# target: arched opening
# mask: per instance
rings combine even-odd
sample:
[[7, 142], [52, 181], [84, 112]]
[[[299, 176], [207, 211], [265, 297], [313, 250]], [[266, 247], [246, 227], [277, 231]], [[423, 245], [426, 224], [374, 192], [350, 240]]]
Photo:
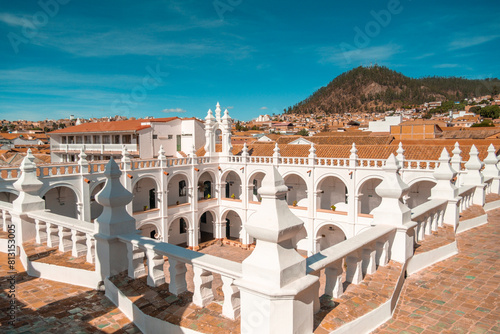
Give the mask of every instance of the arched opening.
[[105, 184], [105, 182], [102, 182], [99, 184], [92, 190], [90, 198], [91, 216], [91, 221], [92, 221], [99, 217], [103, 211], [103, 207], [96, 201], [95, 196], [101, 191]]
[[337, 244], [347, 239], [344, 233], [340, 228], [335, 225], [331, 224], [326, 224], [319, 229], [317, 233], [317, 238], [316, 251], [318, 252]]
[[43, 198], [45, 201], [45, 208], [49, 210], [50, 212], [71, 218], [78, 218], [79, 214], [77, 207], [78, 200], [77, 196], [74, 191], [70, 188], [65, 186], [59, 186], [53, 188], [46, 192]]
[[286, 195], [288, 205], [299, 206], [304, 207], [308, 207], [307, 192], [307, 187], [306, 183], [303, 178], [296, 174], [287, 175], [284, 179], [285, 183], [288, 188], [288, 192]]
[[222, 141], [222, 131], [220, 129], [216, 129], [215, 132], [215, 142], [216, 144], [220, 144]]
[[13, 193], [4, 191], [5, 192], [0, 192], [0, 201], [11, 203], [16, 199], [18, 198], [18, 195]]
[[249, 190], [248, 197], [250, 201], [259, 202], [261, 201], [261, 197], [258, 193], [258, 189], [262, 186], [262, 182], [265, 176], [265, 173], [261, 172], [257, 172], [259, 173], [256, 173], [250, 177], [248, 187], [249, 185]]
[[213, 184], [214, 180], [212, 176], [209, 172], [203, 172], [205, 173], [201, 174], [198, 180], [198, 198], [199, 200], [206, 199], [215, 198], [213, 188]]
[[132, 206], [133, 208], [133, 212], [138, 212], [150, 210], [158, 208], [157, 189], [157, 185], [154, 179], [146, 177], [137, 181], [133, 188], [132, 192], [134, 196]]
[[319, 209], [332, 210], [334, 205], [336, 211], [340, 211], [347, 212], [348, 210], [347, 203], [348, 205], [348, 193], [347, 188], [343, 181], [340, 178], [332, 176], [328, 176], [321, 181], [318, 186], [318, 191], [320, 191], [320, 194], [318, 202]]
[[428, 201], [431, 194], [431, 190], [435, 185], [437, 183], [430, 181], [422, 181], [414, 183], [410, 186], [406, 201], [407, 206], [411, 209], [416, 207], [419, 205], [424, 203]]
[[235, 211], [231, 210], [229, 210], [224, 214], [223, 219], [222, 221], [226, 223], [225, 228], [225, 234], [227, 239], [238, 240], [241, 238], [240, 233], [241, 233], [242, 225], [242, 221], [240, 217]]
[[188, 219], [181, 217], [175, 219], [170, 223], [168, 231], [168, 243], [176, 245], [187, 246], [188, 242]]
[[160, 234], [157, 227], [153, 224], [144, 224], [144, 225], [140, 227], [141, 234], [142, 236], [154, 239], [158, 239]]
[[364, 214], [370, 214], [372, 210], [379, 206], [381, 202], [381, 198], [377, 193], [376, 195], [375, 189], [383, 180], [372, 178], [365, 181], [360, 188], [358, 195], [359, 207], [359, 213]]
[[242, 184], [239, 176], [236, 172], [232, 171], [231, 171], [227, 173], [223, 179], [223, 184], [225, 181], [225, 185], [224, 198], [240, 199], [241, 193]]
[[183, 174], [177, 174], [170, 179], [168, 183], [168, 206], [183, 204], [189, 202], [188, 189], [188, 181], [187, 177]]
[[215, 232], [214, 231], [214, 227], [215, 217], [213, 213], [209, 211], [206, 211], [201, 215], [199, 223], [200, 232], [199, 237], [199, 243], [201, 243], [209, 241], [214, 239]]

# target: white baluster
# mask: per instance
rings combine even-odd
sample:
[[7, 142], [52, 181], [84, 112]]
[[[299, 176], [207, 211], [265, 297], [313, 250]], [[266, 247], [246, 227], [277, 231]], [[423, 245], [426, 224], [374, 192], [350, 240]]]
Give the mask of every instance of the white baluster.
[[212, 290], [212, 286], [213, 276], [211, 272], [197, 266], [193, 264], [194, 282], [194, 290], [192, 302], [199, 307], [203, 307], [210, 303], [214, 298]]
[[128, 276], [134, 279], [138, 278], [146, 274], [146, 271], [144, 265], [144, 258], [145, 254], [144, 251], [139, 248], [136, 241], [132, 241], [132, 243], [127, 243], [128, 259]]
[[186, 281], [185, 276], [187, 270], [186, 268], [186, 264], [170, 256], [168, 260], [170, 265], [169, 270], [170, 275], [169, 292], [173, 293], [173, 294], [177, 295], [187, 290], [187, 285]]
[[362, 267], [362, 271], [363, 275], [375, 273], [376, 269], [376, 250], [371, 248], [366, 248], [368, 249], [363, 249], [363, 255], [362, 253], [363, 258]]
[[68, 236], [71, 236], [71, 232], [66, 232], [64, 227], [60, 226], [58, 226], [59, 245], [59, 251], [64, 252], [68, 251], [67, 250], [67, 248], [65, 240], [66, 238], [67, 240]]
[[95, 246], [93, 238], [91, 234], [86, 234], [86, 261], [89, 263], [94, 263], [94, 257], [95, 253], [94, 250], [94, 246]]
[[221, 277], [223, 284], [222, 288], [224, 296], [224, 300], [222, 312], [223, 316], [234, 320], [238, 318], [240, 314], [240, 293], [238, 288], [233, 284], [234, 280], [233, 278], [227, 276], [221, 275]]
[[147, 284], [150, 286], [156, 287], [165, 283], [165, 278], [163, 268], [164, 261], [163, 256], [155, 252], [152, 245], [146, 245], [146, 251], [148, 271]]
[[385, 266], [388, 264], [389, 260], [389, 241], [385, 240], [386, 241], [380, 241], [376, 243], [376, 258], [378, 266]]
[[47, 247], [51, 248], [54, 247], [53, 242], [52, 233], [55, 233], [55, 230], [52, 229], [52, 225], [50, 222], [46, 222], [47, 240]]
[[352, 254], [346, 258], [347, 269], [346, 272], [346, 281], [350, 282], [354, 284], [359, 284], [362, 280], [362, 261], [356, 254]]
[[325, 286], [325, 294], [330, 296], [333, 298], [340, 298], [343, 293], [342, 276], [343, 272], [342, 259], [333, 263], [325, 268], [325, 279], [326, 277]]

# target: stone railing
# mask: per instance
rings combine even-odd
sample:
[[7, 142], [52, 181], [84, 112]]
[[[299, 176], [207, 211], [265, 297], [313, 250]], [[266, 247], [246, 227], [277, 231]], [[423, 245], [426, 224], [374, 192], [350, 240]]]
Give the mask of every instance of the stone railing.
[[[334, 298], [339, 298], [343, 293], [343, 287], [342, 282], [344, 267], [344, 262], [346, 266], [346, 281], [359, 285], [365, 274], [373, 274], [376, 270], [377, 266], [386, 266], [390, 259], [390, 238], [397, 228], [390, 226], [384, 226], [380, 225], [371, 228], [353, 237], [328, 248], [318, 253], [307, 258], [307, 274], [319, 275], [320, 271], [324, 269], [326, 281], [324, 293]], [[318, 295], [323, 295], [320, 291]]]
[[436, 169], [439, 165], [439, 161], [423, 160], [404, 160], [403, 165], [403, 169], [410, 170], [432, 170]]
[[90, 263], [94, 263], [95, 253], [94, 224], [79, 220], [62, 216], [48, 212], [40, 211], [34, 211], [27, 214], [28, 217], [34, 220], [35, 224], [35, 243], [40, 244], [46, 243], [47, 247], [58, 247], [59, 251], [64, 252], [71, 250], [72, 256], [77, 257], [86, 255], [86, 261]]
[[0, 168], [0, 179], [8, 180], [11, 179], [17, 179], [20, 175], [19, 166], [15, 166], [17, 167], [4, 167]]
[[318, 158], [316, 159], [318, 167], [319, 166], [332, 166], [347, 167], [349, 163], [349, 159], [345, 159], [325, 158]]
[[0, 201], [0, 211], [2, 219], [2, 229], [3, 231], [7, 231], [7, 224], [8, 226], [11, 222], [11, 218], [10, 211], [14, 210], [13, 209], [13, 207], [11, 203]]
[[486, 183], [485, 194], [486, 195], [492, 193], [492, 186], [494, 178], [492, 177], [485, 177], [484, 180], [485, 185]]
[[369, 168], [379, 168], [385, 166], [386, 160], [387, 159], [358, 159], [358, 167], [364, 168], [362, 167]]
[[97, 151], [102, 153], [107, 152], [120, 152], [125, 146], [128, 151], [138, 151], [138, 144], [92, 144], [88, 143], [86, 144], [80, 143], [78, 144], [54, 144], [51, 146], [51, 150], [68, 152], [69, 151], [78, 151], [84, 147], [85, 151], [93, 152]]
[[466, 185], [459, 188], [459, 192], [458, 195], [463, 198], [460, 201], [460, 212], [461, 212], [469, 208], [473, 203], [473, 199], [476, 188], [476, 186], [472, 185]]
[[[193, 298], [193, 304], [203, 308], [214, 300], [212, 284], [214, 278], [213, 274], [220, 274], [223, 283], [222, 288], [224, 296], [222, 315], [231, 319], [239, 318], [240, 311], [240, 293], [238, 288], [234, 285], [234, 281], [242, 277], [242, 268], [240, 263], [193, 251], [177, 246], [148, 238], [142, 237], [136, 234], [119, 235], [119, 240], [126, 244], [128, 253], [128, 276], [135, 279], [147, 274], [147, 284], [155, 287], [165, 283], [166, 279], [164, 269], [165, 256], [169, 260], [169, 293], [177, 295], [187, 290], [186, 274], [187, 270], [186, 263], [193, 267], [193, 281], [194, 285]], [[143, 263], [145, 255], [147, 260], [147, 269]]]
[[37, 174], [40, 178], [56, 176], [63, 175], [67, 175], [78, 174], [80, 171], [80, 165], [76, 164], [59, 164], [41, 165], [37, 166]]
[[433, 231], [437, 231], [438, 227], [443, 227], [444, 214], [447, 206], [448, 201], [446, 200], [433, 199], [433, 200], [424, 203], [416, 207], [411, 210], [411, 220], [417, 224], [415, 227], [414, 239], [415, 243], [424, 239], [426, 235], [431, 235]]

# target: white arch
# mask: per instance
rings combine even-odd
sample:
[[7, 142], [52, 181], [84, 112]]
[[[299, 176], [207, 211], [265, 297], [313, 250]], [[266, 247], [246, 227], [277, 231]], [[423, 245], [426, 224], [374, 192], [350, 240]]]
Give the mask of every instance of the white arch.
[[199, 222], [201, 218], [201, 217], [204, 213], [209, 212], [211, 213], [215, 220], [216, 221], [218, 221], [218, 217], [219, 218], [216, 211], [212, 208], [207, 208], [204, 210], [199, 212], [202, 212], [197, 215], [197, 221]]
[[224, 170], [221, 176], [220, 177], [219, 181], [221, 184], [226, 177], [227, 179], [227, 174], [228, 176], [230, 172], [234, 172], [239, 178], [241, 182], [242, 178], [241, 177], [238, 173], [238, 171], [232, 168], [227, 168], [229, 169]]
[[236, 213], [239, 217], [243, 225], [243, 220], [242, 218], [243, 216], [241, 212], [240, 211], [239, 213], [240, 209], [230, 208], [226, 208], [221, 212], [220, 217], [221, 221], [225, 220], [229, 211], [232, 211]]
[[437, 181], [434, 177], [424, 176], [420, 176], [414, 179], [410, 179], [412, 180], [406, 184], [410, 187], [415, 184], [419, 182], [426, 181], [432, 182], [432, 183], [436, 184], [437, 182]]
[[132, 181], [131, 188], [134, 189], [135, 185], [141, 180], [147, 178], [153, 179], [154, 180], [158, 190], [159, 188], [160, 190], [160, 185], [161, 183], [157, 178], [155, 175], [148, 173], [149, 174], [144, 174], [140, 176], [136, 179]]
[[168, 222], [167, 227], [169, 230], [171, 225], [175, 220], [182, 218], [187, 222], [188, 228], [195, 228], [195, 226], [193, 226], [191, 220], [187, 215], [187, 213], [181, 212], [182, 213], [178, 213], [172, 216], [172, 219]]
[[102, 179], [104, 180], [97, 180], [94, 182], [93, 183], [89, 190], [89, 193], [92, 194], [92, 193], [97, 187], [98, 186], [101, 184], [106, 182], [106, 179]]
[[345, 237], [348, 238], [348, 235], [344, 227], [342, 227], [341, 223], [332, 221], [324, 221], [315, 226], [314, 237], [317, 237], [318, 233], [321, 228], [325, 226], [332, 225], [338, 228], [343, 232]]
[[19, 191], [14, 188], [4, 187], [0, 187], [0, 192], [6, 192], [19, 196]]
[[259, 173], [264, 173], [262, 174], [267, 175], [267, 172], [266, 171], [261, 169], [256, 169], [258, 170], [253, 170], [251, 174], [249, 175], [247, 180], [246, 181], [247, 184], [250, 185], [250, 180], [252, 180], [252, 179], [255, 175]]
[[318, 179], [317, 179], [313, 188], [317, 190], [319, 186], [323, 180], [329, 177], [333, 177], [337, 178], [342, 181], [346, 188], [348, 188], [348, 181], [344, 179], [345, 178], [340, 175], [335, 173], [328, 172], [330, 173], [323, 175]]
[[153, 220], [143, 220], [139, 222], [138, 223], [136, 226], [137, 229], [139, 229], [144, 226], [147, 225], [154, 225], [163, 236], [162, 230], [161, 223]]
[[377, 179], [382, 181], [384, 180], [383, 176], [375, 175], [368, 175], [357, 182], [355, 194], [358, 195], [361, 188], [366, 182], [372, 179]]
[[58, 187], [66, 187], [71, 189], [75, 194], [77, 198], [78, 202], [82, 203], [83, 202], [80, 190], [72, 184], [67, 182], [59, 182], [43, 187], [40, 192], [40, 197], [44, 197], [46, 193], [51, 190]]
[[282, 175], [283, 180], [285, 180], [285, 178], [292, 175], [296, 175], [301, 178], [304, 182], [306, 186], [306, 187], [309, 191], [308, 186], [308, 184], [306, 176], [301, 174], [300, 172], [293, 170], [292, 171], [288, 171], [283, 174]]

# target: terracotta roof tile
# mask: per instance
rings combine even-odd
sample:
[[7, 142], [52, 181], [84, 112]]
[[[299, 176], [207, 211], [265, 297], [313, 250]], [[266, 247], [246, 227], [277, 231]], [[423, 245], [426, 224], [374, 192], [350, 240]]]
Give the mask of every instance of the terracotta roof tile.
[[150, 125], [144, 125], [141, 123], [162, 122], [169, 122], [180, 118], [176, 117], [171, 117], [169, 118], [147, 119], [120, 121], [105, 122], [87, 123], [50, 132], [49, 135], [53, 134], [74, 133], [97, 132], [127, 131], [139, 131], [146, 128], [150, 128]]

